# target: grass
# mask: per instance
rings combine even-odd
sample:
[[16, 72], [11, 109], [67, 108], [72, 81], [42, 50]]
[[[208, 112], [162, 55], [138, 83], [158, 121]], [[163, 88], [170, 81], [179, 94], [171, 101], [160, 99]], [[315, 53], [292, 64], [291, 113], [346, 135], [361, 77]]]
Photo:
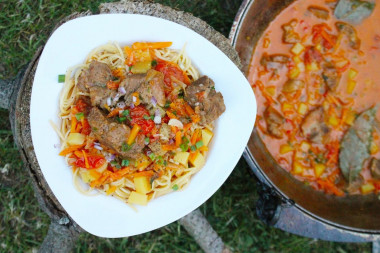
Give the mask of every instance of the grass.
[[[255, 215], [255, 202], [258, 198], [254, 179], [247, 174], [248, 165], [241, 159], [232, 174], [223, 186], [204, 204], [200, 208], [214, 228], [230, 248], [235, 252], [370, 252], [370, 244], [355, 244], [326, 242], [295, 236], [273, 228], [265, 226]], [[32, 251], [38, 248], [47, 232], [49, 221], [47, 215], [40, 210], [27, 175], [23, 169], [18, 152], [13, 142], [10, 126], [8, 122], [8, 112], [0, 109], [0, 252], [19, 252]], [[97, 10], [100, 0], [45, 1], [21, 0], [17, 1], [3, 0], [0, 5], [0, 78], [9, 78], [15, 75], [21, 67], [29, 61], [37, 48], [45, 43], [51, 30], [60, 19], [70, 14], [74, 11]], [[76, 252], [202, 252], [195, 242], [178, 223], [174, 222], [160, 229], [141, 235], [120, 239], [109, 239], [99, 238], [86, 233], [82, 234], [75, 247]], [[241, 2], [237, 0], [197, 0], [191, 1], [169, 0], [156, 1], [179, 9], [188, 11], [205, 20], [223, 34], [227, 36], [235, 14]]]

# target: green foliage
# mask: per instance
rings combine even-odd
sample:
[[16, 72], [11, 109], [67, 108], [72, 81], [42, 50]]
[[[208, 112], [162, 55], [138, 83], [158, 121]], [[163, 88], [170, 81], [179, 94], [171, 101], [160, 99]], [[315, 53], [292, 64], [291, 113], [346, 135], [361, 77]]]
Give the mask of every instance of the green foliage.
[[[351, 244], [322, 242], [289, 234], [266, 226], [257, 219], [255, 212], [255, 202], [257, 198], [255, 181], [247, 172], [247, 165], [242, 158], [225, 184], [204, 204], [200, 208], [215, 229], [229, 247], [235, 252], [370, 252], [370, 244]], [[29, 181], [29, 176], [24, 170], [17, 150], [13, 142], [12, 135], [8, 121], [8, 112], [0, 109], [0, 252], [23, 252], [38, 248], [47, 232], [49, 221], [47, 215], [40, 210]], [[0, 78], [8, 78], [14, 76], [22, 66], [28, 62], [34, 54], [37, 48], [44, 45], [51, 31], [60, 19], [76, 11], [84, 11], [89, 9], [97, 13], [97, 6], [105, 0], [73, 0], [69, 1], [59, 0], [44, 1], [22, 0], [18, 1], [2, 0], [0, 4]], [[202, 252], [196, 243], [178, 223], [174, 222], [162, 228], [145, 234], [127, 238], [117, 239], [108, 239], [100, 238], [87, 234], [82, 234], [76, 245], [76, 252]], [[156, 0], [156, 1], [178, 9], [190, 12], [206, 21], [216, 29], [227, 36], [236, 12], [242, 0]]]

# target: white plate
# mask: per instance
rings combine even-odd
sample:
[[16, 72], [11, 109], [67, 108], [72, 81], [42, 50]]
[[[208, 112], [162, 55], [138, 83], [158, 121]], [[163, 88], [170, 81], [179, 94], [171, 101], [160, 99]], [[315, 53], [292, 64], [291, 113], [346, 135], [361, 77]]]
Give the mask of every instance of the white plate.
[[[90, 233], [99, 236], [112, 238], [130, 236], [153, 230], [177, 220], [197, 208], [215, 193], [231, 173], [239, 159], [247, 143], [254, 125], [257, 107], [254, 94], [246, 78], [227, 56], [205, 38], [184, 26], [162, 19], [149, 16], [125, 14], [107, 14], [84, 17], [69, 21], [57, 29], [48, 41], [40, 58], [36, 72], [32, 92], [30, 118], [33, 144], [39, 164], [47, 182], [60, 203], [77, 224]], [[224, 114], [217, 120], [215, 136], [204, 168], [194, 176], [186, 189], [172, 193], [149, 202], [147, 206], [137, 206], [138, 212], [134, 211], [131, 207], [113, 197], [100, 195], [93, 197], [83, 195], [75, 189], [72, 180], [72, 172], [62, 157], [58, 156], [59, 150], [53, 146], [59, 142], [59, 138], [50, 125], [49, 119], [59, 125], [58, 112], [58, 100], [62, 85], [56, 81], [59, 74], [64, 74], [69, 67], [84, 62], [86, 56], [92, 49], [110, 41], [117, 41], [121, 46], [138, 41], [173, 41], [172, 48], [179, 49], [187, 42], [186, 52], [203, 75], [207, 75], [214, 80], [217, 90], [223, 94], [226, 107]]]

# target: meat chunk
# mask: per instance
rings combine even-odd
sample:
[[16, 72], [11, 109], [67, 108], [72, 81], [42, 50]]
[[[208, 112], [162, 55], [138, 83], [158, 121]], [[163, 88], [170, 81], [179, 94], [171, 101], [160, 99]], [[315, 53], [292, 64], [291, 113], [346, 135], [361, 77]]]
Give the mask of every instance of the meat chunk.
[[329, 11], [326, 9], [318, 6], [314, 6], [312, 5], [308, 7], [308, 11], [312, 13], [312, 14], [318, 18], [326, 20], [329, 18]]
[[158, 141], [154, 141], [156, 142], [151, 143], [148, 145], [149, 147], [155, 155], [162, 156], [166, 154], [168, 152], [164, 150], [163, 151], [161, 143]]
[[113, 97], [115, 96], [117, 92], [114, 90], [112, 90], [105, 88], [97, 86], [94, 86], [89, 88], [90, 93], [90, 97], [92, 106], [99, 106], [103, 108], [105, 108], [106, 103], [107, 105], [107, 100], [109, 97]]
[[305, 82], [301, 80], [293, 79], [289, 79], [284, 85], [282, 91], [285, 93], [293, 93], [298, 91], [304, 88], [305, 86]]
[[137, 91], [141, 97], [142, 98], [142, 102], [146, 104], [151, 104], [152, 98], [154, 98], [159, 106], [164, 106], [166, 102], [164, 90], [164, 76], [162, 73], [152, 69], [147, 72], [146, 78], [144, 83]]
[[322, 107], [318, 107], [318, 108], [310, 112], [304, 119], [301, 125], [301, 129], [303, 133], [304, 136], [311, 141], [315, 143], [322, 143], [324, 137], [328, 134], [330, 130], [327, 126], [324, 121], [324, 112]]
[[350, 47], [357, 50], [358, 49], [360, 48], [361, 42], [361, 41], [357, 35], [357, 33], [354, 27], [346, 23], [342, 22], [338, 22], [335, 24], [339, 32], [340, 32], [347, 36], [349, 43]]
[[289, 62], [290, 58], [289, 56], [281, 54], [277, 54], [269, 55], [266, 53], [264, 53], [259, 63], [267, 69], [279, 69]]
[[264, 118], [266, 122], [267, 128], [268, 133], [272, 136], [276, 138], [281, 139], [283, 136], [282, 127], [285, 122], [285, 118], [276, 110], [272, 107], [268, 106], [264, 112]]
[[373, 178], [377, 180], [379, 180], [380, 178], [380, 160], [373, 158], [372, 158], [370, 162], [370, 170]]
[[341, 74], [339, 74], [339, 72], [333, 64], [328, 62], [325, 62], [322, 67], [323, 69], [322, 77], [326, 85], [330, 90], [334, 91], [337, 87], [339, 84], [341, 76]]
[[185, 89], [185, 100], [194, 108], [198, 111], [201, 118], [200, 123], [202, 125], [206, 125], [212, 122], [218, 118], [225, 110], [225, 106], [223, 97], [220, 92], [216, 92], [213, 80], [206, 76], [203, 76], [196, 81], [195, 81]]
[[107, 82], [112, 79], [112, 73], [110, 68], [107, 64], [100, 62], [96, 61], [92, 61], [89, 66], [88, 70], [83, 70], [81, 74], [78, 78], [78, 82], [77, 86], [80, 90], [87, 93], [89, 88], [95, 86], [106, 87]]
[[125, 96], [127, 97], [134, 92], [144, 83], [146, 78], [146, 74], [134, 74], [132, 75], [127, 75], [125, 79], [120, 83], [119, 87], [125, 87], [123, 88], [127, 91], [126, 92]]
[[301, 41], [299, 34], [294, 31], [295, 26], [297, 25], [297, 21], [296, 19], [292, 19], [289, 23], [287, 23], [282, 26], [283, 32], [283, 34], [282, 39], [284, 43], [290, 44], [294, 44]]
[[144, 136], [140, 135], [137, 136], [135, 143], [130, 146], [126, 145], [126, 141], [131, 131], [129, 127], [124, 124], [113, 122], [106, 118], [101, 111], [97, 107], [93, 107], [90, 112], [88, 117], [88, 121], [93, 131], [92, 132], [97, 139], [98, 139], [100, 143], [115, 151], [123, 157], [132, 159], [136, 159], [141, 152], [144, 146]]

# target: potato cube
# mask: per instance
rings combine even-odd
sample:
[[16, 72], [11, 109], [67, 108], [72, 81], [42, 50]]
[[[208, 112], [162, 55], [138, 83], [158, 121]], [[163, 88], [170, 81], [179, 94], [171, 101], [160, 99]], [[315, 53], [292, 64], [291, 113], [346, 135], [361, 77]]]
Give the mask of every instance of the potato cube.
[[357, 76], [358, 73], [359, 72], [354, 69], [350, 68], [348, 72], [348, 78], [352, 80], [353, 79]]
[[317, 62], [311, 62], [310, 64], [306, 64], [306, 69], [309, 71], [318, 71], [319, 69], [319, 67]]
[[361, 190], [362, 194], [367, 194], [373, 192], [375, 189], [374, 185], [372, 183], [369, 183], [365, 184], [361, 186]]
[[325, 171], [326, 167], [324, 164], [318, 164], [320, 163], [314, 165], [314, 172], [316, 177], [320, 177], [323, 173]]
[[308, 105], [305, 103], [303, 103], [301, 102], [298, 107], [298, 110], [297, 110], [299, 114], [304, 115], [307, 113], [308, 109]]
[[310, 150], [311, 146], [311, 144], [306, 141], [302, 141], [301, 144], [300, 149], [304, 152], [308, 152]]
[[146, 168], [150, 165], [151, 161], [150, 160], [146, 155], [142, 154], [141, 153], [135, 161], [135, 165], [138, 169], [140, 171], [144, 170]]
[[144, 194], [143, 194], [133, 191], [130, 195], [128, 201], [128, 203], [133, 204], [143, 205], [147, 205], [148, 201], [148, 196]]
[[188, 161], [190, 153], [188, 152], [179, 152], [177, 153], [176, 153], [173, 159], [177, 162], [187, 167], [188, 165]]
[[95, 170], [90, 170], [82, 168], [80, 168], [79, 173], [83, 182], [88, 183], [89, 183], [97, 179], [101, 176], [101, 173], [100, 173]]
[[134, 74], [142, 74], [146, 73], [150, 68], [151, 70], [151, 61], [145, 61], [143, 62], [139, 62], [132, 66], [131, 68], [131, 72]]
[[284, 144], [280, 146], [280, 154], [285, 154], [294, 150], [295, 149], [291, 146], [287, 144]]
[[291, 52], [295, 55], [300, 55], [305, 49], [305, 48], [301, 43], [297, 43], [292, 47]]
[[337, 115], [333, 114], [329, 117], [328, 124], [334, 127], [338, 126], [339, 124], [339, 119], [335, 116]]
[[189, 159], [190, 163], [195, 167], [199, 169], [202, 168], [205, 163], [205, 159], [203, 155], [201, 153], [197, 153], [195, 156], [191, 156]]
[[371, 155], [376, 154], [379, 150], [379, 148], [377, 144], [373, 141], [372, 140], [370, 147], [370, 151]]
[[68, 144], [71, 145], [82, 145], [84, 143], [85, 139], [85, 135], [84, 135], [80, 133], [70, 133], [67, 139]]
[[350, 111], [347, 115], [344, 120], [345, 123], [349, 125], [353, 125], [354, 122], [356, 118], [356, 113], [354, 111]]
[[151, 191], [151, 186], [149, 178], [145, 176], [140, 176], [142, 177], [136, 177], [134, 178], [134, 182], [137, 194], [138, 193], [145, 194]]
[[303, 173], [304, 168], [300, 163], [295, 161], [293, 164], [293, 168], [292, 173], [298, 175]]
[[203, 144], [204, 146], [208, 146], [213, 136], [213, 132], [208, 129], [204, 129], [200, 132], [202, 132], [202, 138]]
[[347, 92], [348, 94], [352, 94], [352, 93], [356, 86], [356, 81], [352, 80], [348, 80], [347, 87]]
[[293, 106], [292, 104], [285, 102], [282, 104], [282, 111], [285, 112], [293, 112], [294, 107]]
[[271, 95], [271, 96], [275, 96], [276, 92], [276, 90], [275, 86], [270, 86], [265, 89], [267, 93]]
[[289, 77], [290, 79], [294, 79], [298, 77], [300, 73], [300, 71], [298, 67], [293, 67], [289, 72]]

